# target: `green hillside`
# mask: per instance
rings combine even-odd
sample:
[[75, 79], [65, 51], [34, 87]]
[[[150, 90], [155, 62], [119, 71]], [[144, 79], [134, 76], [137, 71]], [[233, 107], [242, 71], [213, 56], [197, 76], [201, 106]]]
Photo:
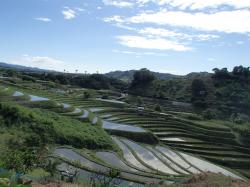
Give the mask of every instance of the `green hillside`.
[[[213, 74], [205, 73], [193, 73], [184, 77], [172, 78], [164, 80], [157, 78], [153, 73], [146, 69], [139, 70], [134, 73], [131, 83], [126, 83], [116, 79], [97, 74], [91, 75], [18, 71], [11, 69], [0, 69], [0, 182], [11, 181], [15, 179], [17, 184], [24, 180], [32, 181], [37, 185], [46, 181], [53, 181], [59, 180], [62, 185], [70, 181], [79, 185], [94, 186], [98, 185], [111, 186], [127, 186], [131, 183], [135, 186], [176, 186], [185, 186], [185, 182], [193, 185], [206, 184], [212, 184], [213, 178], [219, 186], [238, 184], [244, 184], [250, 177], [250, 138], [249, 106], [250, 81], [249, 68], [238, 66], [230, 73], [226, 69], [216, 70]], [[233, 178], [233, 183], [228, 177], [220, 181], [218, 173]]]

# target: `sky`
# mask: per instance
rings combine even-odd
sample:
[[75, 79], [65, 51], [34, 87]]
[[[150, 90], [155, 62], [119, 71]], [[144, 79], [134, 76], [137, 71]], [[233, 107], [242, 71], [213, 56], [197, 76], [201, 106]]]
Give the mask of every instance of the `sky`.
[[250, 66], [250, 0], [0, 0], [0, 61], [8, 63], [61, 71], [72, 72], [104, 73], [116, 70], [125, 70], [147, 68], [153, 71], [183, 75], [191, 72], [212, 71], [214, 67], [221, 68], [226, 67], [230, 70], [237, 65]]

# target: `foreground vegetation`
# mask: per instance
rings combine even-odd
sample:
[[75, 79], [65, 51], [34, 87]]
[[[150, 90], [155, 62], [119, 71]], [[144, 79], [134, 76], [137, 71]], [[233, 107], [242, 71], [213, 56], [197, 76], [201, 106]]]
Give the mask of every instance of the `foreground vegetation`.
[[[10, 169], [15, 169], [16, 171], [25, 172], [33, 167], [37, 161], [38, 154], [39, 154], [45, 150], [38, 150], [46, 146], [55, 144], [66, 145], [70, 145], [78, 148], [99, 149], [113, 149], [114, 146], [111, 139], [104, 131], [101, 127], [95, 126], [66, 117], [53, 112], [49, 112], [42, 109], [30, 109], [10, 102], [6, 103], [0, 102], [0, 117], [1, 137], [5, 140], [0, 142], [5, 149], [1, 149], [1, 166]], [[25, 158], [30, 156], [34, 159], [28, 161], [32, 163], [25, 163]], [[33, 155], [34, 150], [37, 154]]]

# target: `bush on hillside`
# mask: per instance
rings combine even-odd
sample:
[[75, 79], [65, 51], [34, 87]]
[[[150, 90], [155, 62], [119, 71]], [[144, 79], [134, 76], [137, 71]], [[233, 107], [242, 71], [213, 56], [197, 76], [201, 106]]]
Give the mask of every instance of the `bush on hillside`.
[[216, 119], [217, 117], [217, 110], [215, 110], [210, 108], [202, 112], [202, 117], [206, 120]]
[[154, 111], [162, 112], [162, 109], [160, 105], [158, 104], [157, 104], [154, 109], [156, 110]]

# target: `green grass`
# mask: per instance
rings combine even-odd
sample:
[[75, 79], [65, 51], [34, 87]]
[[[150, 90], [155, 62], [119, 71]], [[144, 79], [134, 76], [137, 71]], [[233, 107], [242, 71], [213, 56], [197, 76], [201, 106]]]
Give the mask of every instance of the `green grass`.
[[39, 181], [45, 178], [50, 176], [50, 174], [43, 169], [41, 168], [37, 168], [27, 173], [25, 176], [26, 177], [32, 180], [33, 181]]
[[91, 149], [99, 148], [108, 149], [114, 149], [115, 145], [113, 144], [112, 140], [104, 130], [100, 127], [91, 125], [91, 124], [74, 119], [43, 109], [32, 109], [25, 107], [19, 105], [14, 103], [0, 103], [0, 109], [1, 113], [0, 115], [4, 121], [2, 125], [8, 126], [14, 129], [18, 129], [25, 132], [27, 134], [31, 134], [35, 133], [39, 138], [49, 143], [54, 143], [71, 145], [79, 148], [83, 147]]

